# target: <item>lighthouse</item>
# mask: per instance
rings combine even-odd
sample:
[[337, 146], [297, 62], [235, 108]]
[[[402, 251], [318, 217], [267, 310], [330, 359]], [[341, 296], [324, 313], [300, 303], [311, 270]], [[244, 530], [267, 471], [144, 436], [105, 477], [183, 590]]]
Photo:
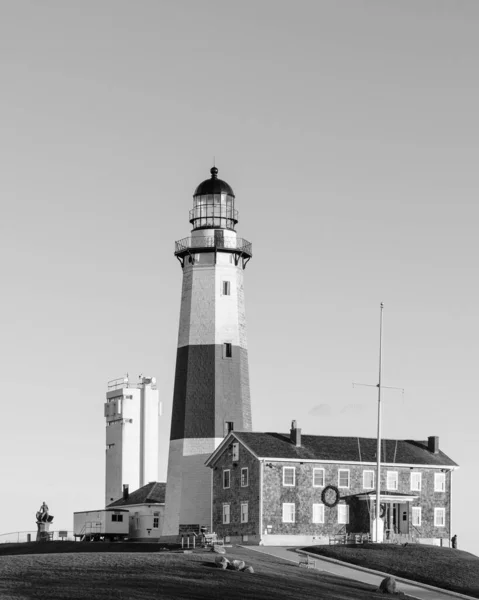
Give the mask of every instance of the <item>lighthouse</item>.
[[218, 168], [212, 167], [211, 176], [197, 187], [193, 196], [193, 206], [189, 214], [192, 230], [190, 236], [175, 242], [175, 255], [181, 265], [183, 276], [168, 465], [165, 514], [163, 535], [177, 535], [183, 532], [199, 531], [204, 526], [211, 528], [212, 492], [211, 471], [204, 463], [231, 430], [251, 431], [252, 425], [248, 364], [243, 276], [245, 268], [252, 256], [252, 244], [237, 235], [238, 212], [235, 207], [235, 195], [229, 184], [218, 178]]

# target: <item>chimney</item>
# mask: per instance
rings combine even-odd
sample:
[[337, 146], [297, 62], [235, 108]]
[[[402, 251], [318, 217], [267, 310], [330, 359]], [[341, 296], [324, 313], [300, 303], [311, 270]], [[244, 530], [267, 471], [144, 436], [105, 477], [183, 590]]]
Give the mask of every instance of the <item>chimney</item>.
[[291, 424], [290, 437], [290, 441], [297, 447], [301, 447], [301, 429], [296, 427], [296, 422], [294, 419]]
[[128, 499], [129, 495], [129, 486], [128, 484], [124, 484], [123, 487], [123, 499], [126, 500]]
[[439, 451], [439, 437], [437, 436], [429, 436], [428, 439], [428, 450], [436, 455]]

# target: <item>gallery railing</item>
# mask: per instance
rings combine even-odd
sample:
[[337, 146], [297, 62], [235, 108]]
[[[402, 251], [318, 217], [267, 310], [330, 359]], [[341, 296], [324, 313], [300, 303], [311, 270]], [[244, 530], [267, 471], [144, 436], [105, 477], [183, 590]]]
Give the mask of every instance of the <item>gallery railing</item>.
[[252, 244], [246, 240], [242, 238], [224, 236], [200, 236], [196, 237], [187, 237], [175, 242], [175, 255], [182, 254], [186, 252], [193, 252], [196, 250], [208, 249], [217, 250], [235, 250], [250, 257], [252, 256]]

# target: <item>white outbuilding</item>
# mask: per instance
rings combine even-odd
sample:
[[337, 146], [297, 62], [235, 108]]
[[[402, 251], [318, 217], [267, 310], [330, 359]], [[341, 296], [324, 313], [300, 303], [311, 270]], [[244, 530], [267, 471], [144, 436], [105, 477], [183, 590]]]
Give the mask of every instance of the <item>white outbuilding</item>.
[[126, 485], [123, 492], [123, 497], [107, 506], [107, 510], [116, 509], [128, 511], [128, 538], [131, 540], [143, 541], [158, 540], [162, 534], [164, 516], [166, 483], [160, 482], [150, 482], [130, 494]]

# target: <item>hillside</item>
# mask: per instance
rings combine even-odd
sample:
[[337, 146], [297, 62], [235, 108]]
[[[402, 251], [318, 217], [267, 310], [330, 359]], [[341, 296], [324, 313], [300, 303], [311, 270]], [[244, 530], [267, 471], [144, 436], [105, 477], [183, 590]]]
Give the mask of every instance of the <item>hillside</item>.
[[[220, 570], [214, 567], [215, 553], [200, 551], [190, 554], [162, 551], [146, 552], [121, 551], [129, 545], [115, 544], [73, 544], [79, 552], [72, 552], [69, 544], [60, 542], [41, 545], [22, 544], [9, 547], [16, 555], [8, 554], [8, 549], [2, 546], [0, 564], [0, 599], [5, 600], [148, 600], [210, 600], [227, 598], [231, 600], [290, 600], [295, 597], [304, 600], [370, 600], [384, 597], [370, 586], [340, 578], [313, 570], [302, 569], [294, 564], [240, 548], [228, 549], [227, 556], [244, 560], [256, 570], [254, 574]], [[34, 554], [40, 548], [47, 553]], [[115, 546], [116, 552], [111, 552], [110, 546]], [[141, 549], [142, 545], [136, 543], [135, 547]]]
[[355, 546], [315, 546], [304, 549], [319, 555], [336, 559], [423, 583], [454, 591], [479, 598], [479, 557], [463, 551], [426, 545], [414, 544], [403, 545], [385, 544], [367, 544]]

